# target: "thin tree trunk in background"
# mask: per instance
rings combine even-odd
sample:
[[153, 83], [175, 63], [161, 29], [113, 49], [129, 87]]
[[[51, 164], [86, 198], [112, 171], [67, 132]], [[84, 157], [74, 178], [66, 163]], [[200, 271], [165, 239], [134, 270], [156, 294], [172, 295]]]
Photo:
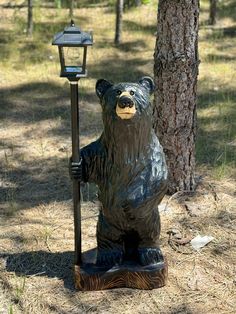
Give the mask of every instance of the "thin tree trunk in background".
[[217, 6], [217, 0], [210, 0], [209, 16], [209, 23], [210, 25], [214, 25], [216, 24], [216, 20]]
[[27, 34], [28, 36], [32, 36], [33, 32], [33, 0], [28, 0], [28, 12], [27, 27]]
[[116, 45], [120, 44], [121, 43], [122, 29], [122, 22], [123, 14], [124, 0], [117, 0], [116, 7], [116, 24], [115, 35], [115, 39], [114, 41]]
[[156, 88], [154, 102], [154, 127], [166, 154], [167, 163], [169, 171], [169, 192], [173, 194], [177, 191], [190, 190], [194, 190], [195, 186], [195, 146], [196, 124], [196, 92], [199, 60], [198, 57], [198, 35], [199, 13], [199, 0], [182, 0], [178, 1], [174, 0], [160, 0], [158, 10], [157, 37], [154, 58], [154, 72]]
[[74, 17], [74, 0], [70, 0], [70, 9], [69, 7], [70, 11], [69, 9], [69, 15], [71, 19]]
[[129, 0], [124, 0], [124, 12], [128, 7], [128, 10], [131, 6], [131, 1]]
[[53, 0], [55, 1], [55, 5], [57, 9], [61, 9], [61, 0]]

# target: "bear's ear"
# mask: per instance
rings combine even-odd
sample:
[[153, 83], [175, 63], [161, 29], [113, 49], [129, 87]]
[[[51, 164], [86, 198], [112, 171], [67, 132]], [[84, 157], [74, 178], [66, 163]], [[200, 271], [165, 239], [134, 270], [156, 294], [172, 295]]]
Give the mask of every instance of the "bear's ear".
[[99, 79], [96, 84], [96, 88], [95, 86], [97, 96], [101, 99], [105, 93], [113, 84], [108, 81], [104, 79]]
[[144, 88], [148, 90], [149, 94], [152, 94], [154, 91], [154, 82], [152, 78], [148, 76], [146, 76], [142, 77], [139, 81], [139, 84], [143, 86]]

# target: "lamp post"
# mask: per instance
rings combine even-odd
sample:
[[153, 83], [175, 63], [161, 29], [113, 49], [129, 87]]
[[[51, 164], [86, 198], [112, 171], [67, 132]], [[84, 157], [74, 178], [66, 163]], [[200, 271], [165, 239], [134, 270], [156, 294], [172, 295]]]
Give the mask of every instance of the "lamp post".
[[[60, 77], [65, 77], [70, 81], [71, 99], [71, 118], [72, 140], [72, 161], [78, 163], [80, 162], [79, 143], [79, 108], [78, 85], [79, 79], [87, 76], [86, 64], [87, 50], [87, 46], [92, 46], [93, 42], [92, 34], [81, 31], [79, 27], [76, 27], [73, 21], [71, 19], [71, 25], [55, 35], [52, 44], [58, 46], [58, 48], [61, 70]], [[74, 220], [75, 246], [75, 264], [77, 265], [81, 264], [81, 219], [80, 196], [80, 184], [77, 180], [73, 179], [73, 198]]]

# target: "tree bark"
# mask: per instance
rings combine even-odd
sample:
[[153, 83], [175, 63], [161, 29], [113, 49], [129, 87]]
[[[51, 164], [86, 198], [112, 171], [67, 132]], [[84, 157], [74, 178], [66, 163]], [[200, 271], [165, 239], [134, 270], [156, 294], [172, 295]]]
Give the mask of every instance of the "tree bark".
[[123, 14], [124, 0], [117, 0], [116, 7], [116, 26], [115, 35], [115, 39], [114, 41], [116, 45], [119, 45], [121, 43], [122, 29], [122, 22]]
[[28, 0], [28, 11], [27, 26], [27, 34], [28, 36], [32, 36], [33, 32], [33, 0]]
[[69, 15], [70, 18], [72, 19], [74, 16], [74, 0], [70, 0]]
[[214, 25], [216, 24], [216, 20], [217, 6], [217, 0], [210, 0], [209, 16], [209, 23], [210, 25]]
[[198, 35], [199, 13], [199, 0], [160, 0], [158, 10], [157, 38], [154, 56], [154, 72], [156, 89], [154, 96], [154, 127], [164, 149], [166, 156], [169, 173], [169, 184], [168, 188], [171, 195], [177, 191], [190, 190], [194, 190], [195, 186], [195, 145], [196, 123], [196, 92], [199, 60], [198, 57]]

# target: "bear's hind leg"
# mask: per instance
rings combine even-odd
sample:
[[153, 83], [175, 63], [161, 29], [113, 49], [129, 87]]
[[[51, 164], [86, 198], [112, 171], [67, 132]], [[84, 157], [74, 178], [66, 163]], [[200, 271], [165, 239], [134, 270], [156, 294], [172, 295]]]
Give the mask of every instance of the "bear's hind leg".
[[140, 224], [139, 234], [140, 238], [140, 241], [138, 249], [138, 255], [139, 263], [144, 266], [145, 266], [158, 263], [164, 261], [163, 255], [161, 251], [159, 246], [160, 224], [160, 219], [158, 210], [153, 210], [152, 212], [152, 216], [150, 216], [150, 219], [146, 219], [142, 224]]
[[96, 264], [100, 266], [107, 266], [111, 267], [117, 264], [119, 265], [123, 262], [124, 254], [124, 247], [122, 233], [115, 227], [108, 222], [105, 218], [102, 213], [100, 213], [97, 226], [97, 246], [98, 244], [97, 253], [97, 259]]

